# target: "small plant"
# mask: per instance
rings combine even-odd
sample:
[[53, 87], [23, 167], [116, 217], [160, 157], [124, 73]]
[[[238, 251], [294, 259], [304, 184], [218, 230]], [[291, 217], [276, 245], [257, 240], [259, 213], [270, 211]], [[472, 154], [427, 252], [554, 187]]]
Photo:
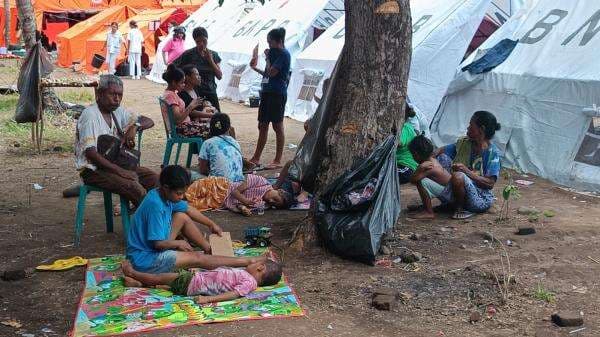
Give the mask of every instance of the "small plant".
[[517, 199], [521, 197], [518, 186], [514, 184], [511, 172], [505, 170], [502, 173], [505, 179], [508, 180], [507, 185], [503, 188], [502, 196], [503, 200], [499, 218], [498, 221], [505, 221], [509, 219], [510, 205], [510, 201]]
[[552, 292], [544, 288], [542, 284], [540, 282], [534, 291], [532, 297], [538, 300], [540, 300], [544, 301], [548, 303], [553, 303], [555, 300], [555, 294]]
[[492, 269], [492, 273], [494, 277], [498, 287], [500, 293], [502, 304], [506, 304], [510, 297], [510, 288], [511, 282], [515, 281], [515, 275], [512, 274], [510, 258], [508, 253], [503, 244], [500, 242], [501, 251], [499, 252], [500, 268], [500, 274], [497, 273], [495, 269]]

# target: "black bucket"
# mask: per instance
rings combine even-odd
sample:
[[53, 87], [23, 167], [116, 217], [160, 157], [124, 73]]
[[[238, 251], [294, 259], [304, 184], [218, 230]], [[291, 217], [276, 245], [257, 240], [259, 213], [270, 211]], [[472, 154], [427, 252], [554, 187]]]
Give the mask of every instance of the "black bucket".
[[260, 98], [258, 97], [250, 97], [249, 100], [249, 104], [251, 108], [254, 108], [259, 107], [260, 103]]
[[98, 69], [101, 68], [101, 67], [105, 61], [105, 57], [101, 55], [97, 54], [94, 54], [91, 64], [94, 68]]

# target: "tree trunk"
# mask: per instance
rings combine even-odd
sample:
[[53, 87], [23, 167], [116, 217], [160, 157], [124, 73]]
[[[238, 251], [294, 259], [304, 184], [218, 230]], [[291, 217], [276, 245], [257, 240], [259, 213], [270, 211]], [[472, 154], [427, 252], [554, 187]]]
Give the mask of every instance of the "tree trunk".
[[18, 15], [21, 26], [22, 38], [25, 44], [25, 47], [27, 51], [34, 46], [36, 42], [36, 25], [34, 8], [33, 8], [31, 0], [17, 0], [16, 3], [18, 11]]
[[[336, 65], [337, 71], [331, 81], [323, 116], [329, 116], [327, 120], [323, 120], [328, 126], [323, 143], [316, 146], [324, 150], [319, 158], [311, 158], [311, 162], [320, 164], [315, 184], [317, 197], [322, 193], [325, 187], [358, 161], [367, 157], [371, 150], [391, 134], [397, 134], [404, 119], [404, 108], [411, 55], [411, 18], [408, 0], [345, 0], [345, 45]], [[311, 215], [298, 229], [292, 244], [294, 248], [302, 250], [317, 243], [315, 223]]]
[[5, 47], [9, 48], [8, 47], [10, 43], [10, 35], [11, 19], [10, 4], [10, 0], [4, 0], [4, 13], [5, 17], [4, 20], [5, 26], [4, 33], [5, 43]]

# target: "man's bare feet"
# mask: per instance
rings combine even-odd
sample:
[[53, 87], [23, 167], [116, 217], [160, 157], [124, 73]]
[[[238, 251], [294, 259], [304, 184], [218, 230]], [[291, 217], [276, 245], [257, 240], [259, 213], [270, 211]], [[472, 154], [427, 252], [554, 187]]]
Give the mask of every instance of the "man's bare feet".
[[413, 214], [408, 215], [408, 218], [420, 220], [426, 219], [428, 220], [435, 219], [435, 214], [426, 212], [422, 211], [424, 212], [420, 212]]

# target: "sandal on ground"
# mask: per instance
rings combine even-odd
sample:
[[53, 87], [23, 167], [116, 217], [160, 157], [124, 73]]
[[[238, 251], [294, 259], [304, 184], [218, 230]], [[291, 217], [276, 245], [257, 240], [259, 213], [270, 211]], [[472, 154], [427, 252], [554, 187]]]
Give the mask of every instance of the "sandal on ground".
[[271, 163], [267, 165], [266, 164], [265, 169], [269, 170], [278, 169], [279, 169], [283, 167], [281, 164], [273, 163]]
[[464, 220], [470, 218], [475, 215], [474, 213], [464, 210], [459, 210], [461, 211], [456, 211], [452, 217], [452, 219], [459, 220]]
[[88, 260], [78, 256], [67, 259], [60, 259], [55, 261], [51, 264], [47, 265], [40, 265], [36, 267], [36, 270], [41, 271], [60, 271], [67, 270], [73, 268], [77, 266], [83, 266], [87, 265]]

